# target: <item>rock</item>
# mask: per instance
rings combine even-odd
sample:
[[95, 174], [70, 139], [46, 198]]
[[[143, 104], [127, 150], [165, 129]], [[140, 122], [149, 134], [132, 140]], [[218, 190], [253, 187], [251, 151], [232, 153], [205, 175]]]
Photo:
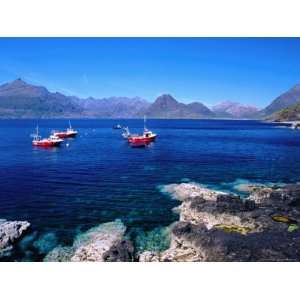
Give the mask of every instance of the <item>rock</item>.
[[246, 193], [251, 193], [255, 191], [265, 187], [264, 185], [260, 184], [254, 184], [243, 183], [239, 184], [235, 186], [234, 187], [235, 190]]
[[[243, 199], [236, 195], [210, 190], [194, 183], [182, 184], [168, 185], [165, 190], [182, 202], [179, 207], [180, 221], [174, 225], [171, 235], [171, 244], [168, 250], [155, 254], [154, 259], [161, 261], [296, 261], [300, 259], [300, 231], [298, 225], [300, 221], [300, 185], [275, 186], [271, 187], [257, 186], [250, 191], [250, 195]], [[145, 253], [140, 257], [140, 261], [151, 261], [152, 255]]]
[[[173, 229], [174, 241], [177, 245], [175, 255], [173, 259], [177, 261], [187, 261], [187, 258], [181, 254], [193, 254], [192, 261], [299, 261], [300, 257], [300, 232], [292, 234], [287, 231], [279, 232], [278, 231], [253, 233], [246, 235], [224, 232], [223, 230], [215, 229], [208, 230], [204, 225], [195, 225], [185, 222], [179, 222]], [[168, 252], [161, 256], [166, 257]], [[192, 257], [188, 256], [190, 262]], [[182, 255], [180, 257], [178, 253]]]
[[282, 208], [288, 206], [293, 206], [300, 207], [300, 184], [290, 184], [283, 187], [277, 187], [261, 188], [256, 190], [251, 193], [248, 199], [256, 203], [261, 206], [281, 207]]
[[222, 199], [222, 197], [239, 199], [239, 197], [235, 195], [231, 194], [227, 194], [222, 192], [216, 191], [211, 190], [201, 186], [201, 185], [194, 183], [183, 183], [179, 184], [172, 184], [164, 186], [163, 191], [168, 193], [170, 194], [175, 198], [180, 201], [185, 201], [189, 199], [200, 198], [202, 198], [207, 201], [215, 201], [218, 199]]
[[142, 252], [139, 256], [138, 260], [140, 261], [138, 262], [159, 262], [160, 260], [159, 254], [155, 252], [149, 251], [144, 251], [146, 252]]
[[15, 241], [17, 241], [30, 226], [30, 223], [26, 221], [9, 221], [2, 219], [0, 221], [0, 256], [9, 250], [11, 250]]
[[[119, 243], [123, 238], [124, 233], [125, 235], [126, 228], [121, 221], [116, 221], [103, 224], [93, 228], [76, 238], [74, 245], [76, 249], [74, 254], [71, 259], [71, 261], [105, 261], [106, 258], [109, 257], [108, 252], [114, 248], [115, 253], [114, 258], [118, 261], [118, 256], [117, 252], [124, 256], [125, 247], [129, 244], [121, 244]], [[119, 252], [116, 250], [118, 246], [122, 247]], [[131, 248], [128, 251], [128, 257], [130, 252]]]
[[124, 236], [126, 229], [125, 225], [119, 220], [115, 220], [117, 221], [102, 224], [92, 228], [76, 237], [72, 246], [68, 247], [59, 246], [50, 251], [44, 260], [47, 261], [71, 261], [75, 262], [86, 261], [96, 261], [100, 262], [107, 261], [132, 261], [134, 249], [130, 241], [125, 239]]
[[48, 253], [44, 259], [45, 262], [67, 262], [71, 260], [71, 258], [74, 254], [74, 250], [72, 247], [68, 247], [58, 246]]
[[132, 244], [129, 240], [122, 239], [117, 241], [113, 244], [112, 245], [109, 250], [104, 253], [103, 254], [103, 261], [112, 262], [120, 262], [133, 261], [133, 258], [134, 248]]

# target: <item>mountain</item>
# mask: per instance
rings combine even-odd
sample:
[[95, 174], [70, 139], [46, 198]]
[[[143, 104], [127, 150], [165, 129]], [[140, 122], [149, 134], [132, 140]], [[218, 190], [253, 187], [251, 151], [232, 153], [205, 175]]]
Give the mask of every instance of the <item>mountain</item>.
[[112, 97], [100, 99], [96, 99], [91, 97], [86, 99], [80, 99], [77, 101], [84, 109], [87, 115], [92, 116], [111, 118], [132, 118], [142, 111], [146, 110], [150, 105], [147, 101], [139, 97], [130, 98], [126, 97]]
[[53, 93], [48, 91], [45, 87], [32, 85], [27, 83], [21, 79], [16, 80], [0, 86], [0, 117], [7, 118], [41, 118], [88, 117], [111, 118], [130, 118], [135, 117], [139, 112], [147, 109], [150, 104], [145, 100], [137, 97], [133, 98], [121, 97], [113, 97], [101, 99], [89, 98], [83, 99], [73, 96], [66, 96], [57, 92]]
[[206, 117], [215, 117], [215, 114], [207, 107], [203, 104], [199, 102], [194, 102], [186, 105], [189, 111], [193, 111], [191, 112], [198, 114], [199, 116]]
[[214, 117], [214, 113], [212, 112], [205, 106], [202, 103], [196, 102], [189, 104], [184, 104], [179, 102], [169, 94], [165, 94], [158, 97], [153, 104], [150, 105], [148, 109], [143, 112], [146, 115], [151, 118], [179, 119], [198, 118], [209, 118]]
[[0, 86], [0, 116], [5, 117], [57, 117], [79, 116], [83, 113], [83, 109], [70, 98], [59, 93], [52, 93], [43, 87], [30, 85], [20, 79], [16, 80]]
[[217, 117], [230, 118], [239, 118], [244, 119], [242, 118], [249, 119], [254, 118], [257, 114], [259, 112], [258, 108], [252, 105], [246, 105], [235, 102], [228, 101], [224, 101], [212, 107], [212, 111], [216, 114]]
[[261, 115], [264, 116], [268, 116], [274, 113], [286, 108], [297, 104], [300, 103], [300, 84], [297, 84], [286, 92], [277, 97], [276, 99], [271, 102], [271, 104], [261, 111]]
[[300, 120], [300, 103], [298, 103], [298, 104], [290, 106], [284, 109], [274, 113], [268, 117], [267, 118], [268, 120], [285, 122], [286, 121], [293, 121]]

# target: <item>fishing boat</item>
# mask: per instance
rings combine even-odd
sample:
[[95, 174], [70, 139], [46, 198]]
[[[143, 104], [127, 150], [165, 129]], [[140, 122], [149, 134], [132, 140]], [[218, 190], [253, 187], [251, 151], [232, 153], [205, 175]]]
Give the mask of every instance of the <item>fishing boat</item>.
[[33, 137], [32, 144], [33, 146], [44, 147], [56, 147], [60, 145], [63, 141], [64, 140], [56, 136], [52, 135], [48, 138], [42, 138], [39, 134], [39, 129], [37, 125], [36, 132], [36, 133], [31, 135], [32, 139]]
[[129, 143], [134, 144], [146, 144], [155, 141], [157, 134], [156, 134], [151, 131], [147, 129], [146, 124], [146, 117], [144, 117], [144, 130], [142, 135], [129, 135], [128, 140]]
[[68, 128], [64, 131], [55, 131], [53, 132], [53, 136], [55, 136], [59, 138], [68, 138], [75, 137], [78, 133], [78, 131], [77, 131], [72, 128], [70, 120], [69, 121], [69, 128]]
[[122, 126], [119, 124], [115, 125], [114, 124], [113, 129], [122, 129]]

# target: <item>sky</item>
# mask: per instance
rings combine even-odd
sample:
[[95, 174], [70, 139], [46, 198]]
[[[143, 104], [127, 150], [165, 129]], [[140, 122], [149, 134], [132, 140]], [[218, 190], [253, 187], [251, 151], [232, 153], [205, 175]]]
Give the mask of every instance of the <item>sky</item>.
[[198, 101], [210, 106], [225, 100], [240, 102], [246, 104], [252, 104], [262, 108], [267, 105], [279, 95], [296, 84], [300, 82], [300, 38], [0, 38], [0, 84], [20, 78], [32, 84], [45, 86], [51, 91], [58, 91], [68, 95], [75, 95], [81, 97], [87, 97], [92, 96], [98, 98], [113, 96], [138, 96], [152, 102], [162, 93], [172, 94], [178, 101], [186, 103]]

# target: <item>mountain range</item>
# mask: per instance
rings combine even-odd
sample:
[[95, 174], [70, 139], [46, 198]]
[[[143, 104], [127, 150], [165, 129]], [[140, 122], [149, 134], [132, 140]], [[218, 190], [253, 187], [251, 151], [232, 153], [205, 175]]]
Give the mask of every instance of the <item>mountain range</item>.
[[[152, 103], [149, 102], [139, 97], [111, 97], [98, 99], [93, 97], [85, 98], [81, 98], [73, 96], [67, 96], [61, 93], [48, 91], [45, 87], [32, 85], [27, 83], [20, 78], [11, 82], [0, 85], [0, 118], [139, 118], [145, 115], [151, 118], [178, 119], [226, 118], [231, 119], [252, 119], [265, 118], [273, 120], [278, 117], [276, 113], [289, 107], [292, 107], [300, 103], [300, 85], [295, 86], [275, 99], [265, 108], [261, 110], [252, 105], [246, 105], [230, 101], [224, 101], [214, 106], [210, 109], [201, 102], [194, 102], [187, 104], [178, 101], [171, 94], [164, 94], [160, 96]], [[294, 114], [293, 117], [298, 116]]]
[[230, 101], [224, 101], [212, 107], [212, 111], [219, 117], [230, 118], [246, 118], [252, 119], [250, 118], [255, 118], [259, 111], [260, 110], [256, 107], [252, 105], [243, 105], [239, 103]]

